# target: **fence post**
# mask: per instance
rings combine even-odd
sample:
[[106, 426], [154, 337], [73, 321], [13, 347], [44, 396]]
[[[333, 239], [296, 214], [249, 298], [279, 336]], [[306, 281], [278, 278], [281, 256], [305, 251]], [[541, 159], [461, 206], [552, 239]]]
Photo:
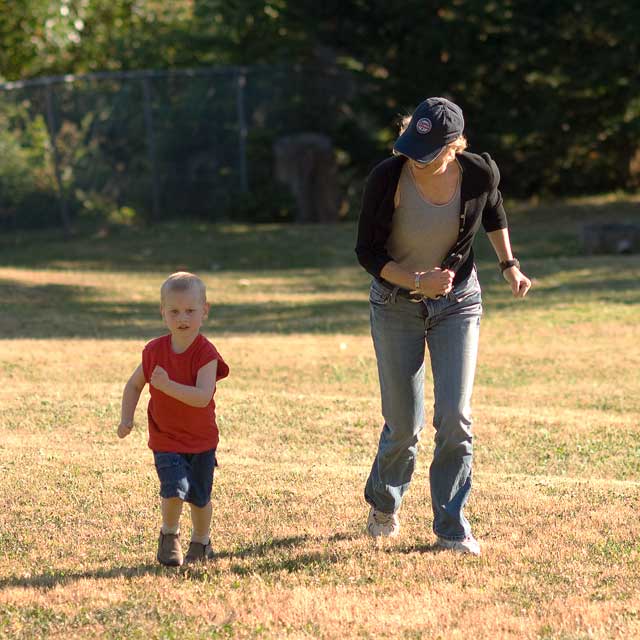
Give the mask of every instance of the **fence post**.
[[249, 191], [247, 169], [246, 144], [246, 140], [248, 133], [245, 106], [245, 88], [247, 81], [246, 71], [241, 70], [237, 78], [237, 109], [239, 142], [239, 161], [240, 183], [242, 193], [247, 194]]
[[160, 200], [159, 193], [159, 184], [157, 168], [155, 139], [154, 135], [151, 96], [151, 89], [149, 75], [144, 75], [143, 80], [144, 113], [147, 144], [147, 149], [152, 175], [152, 214], [154, 221], [159, 219]]
[[51, 83], [47, 82], [45, 87], [47, 119], [49, 136], [54, 164], [54, 170], [58, 191], [61, 217], [64, 230], [66, 236], [70, 236], [72, 232], [67, 199], [65, 195], [60, 164], [60, 158], [56, 142], [56, 122]]

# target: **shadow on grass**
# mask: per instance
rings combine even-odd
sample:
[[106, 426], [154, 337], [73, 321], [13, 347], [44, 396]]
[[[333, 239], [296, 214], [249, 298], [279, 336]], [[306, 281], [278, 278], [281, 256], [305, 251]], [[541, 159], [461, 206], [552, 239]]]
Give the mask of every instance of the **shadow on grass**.
[[280, 549], [288, 549], [302, 545], [310, 540], [310, 536], [304, 535], [302, 536], [293, 536], [281, 538], [274, 538], [259, 543], [245, 544], [240, 545], [234, 550], [219, 551], [214, 554], [214, 559], [230, 558], [241, 559], [245, 558], [265, 555], [269, 551]]
[[[341, 541], [354, 539], [354, 534], [337, 533], [327, 538], [314, 537], [305, 535], [271, 540], [246, 547], [242, 547], [236, 551], [217, 556], [235, 559], [245, 559], [249, 557], [256, 557], [261, 558], [259, 562], [247, 566], [235, 563], [231, 565], [231, 570], [234, 574], [242, 576], [256, 573], [264, 575], [282, 572], [293, 573], [315, 571], [341, 561], [341, 556], [329, 550], [316, 551], [304, 553], [295, 553], [295, 548], [306, 543], [318, 544], [335, 543]], [[289, 549], [293, 552], [284, 556], [267, 557], [271, 551], [277, 551], [281, 549]]]
[[244, 225], [193, 223], [163, 223], [147, 228], [117, 228], [104, 232], [80, 235], [67, 240], [58, 232], [20, 232], [0, 238], [1, 266], [37, 268], [70, 268], [92, 270], [127, 271], [147, 272], [152, 271], [171, 272], [181, 269], [196, 271], [243, 271], [341, 267], [355, 265], [355, 221], [331, 225]]
[[58, 571], [52, 570], [38, 575], [12, 576], [0, 579], [0, 591], [5, 589], [18, 587], [27, 588], [43, 589], [47, 590], [62, 585], [66, 585], [82, 579], [107, 579], [124, 577], [131, 578], [148, 575], [162, 575], [171, 570], [156, 563], [147, 563], [136, 566], [123, 566], [76, 572]]
[[[0, 332], [4, 339], [90, 338], [95, 339], [137, 339], [145, 341], [166, 333], [155, 302], [116, 302], [100, 300], [100, 290], [90, 287], [54, 284], [28, 285], [12, 279], [0, 279]], [[227, 333], [242, 334], [276, 333], [285, 335], [293, 333], [322, 334], [347, 333], [366, 333], [370, 327], [366, 292], [362, 291], [349, 300], [320, 300], [308, 302], [253, 302], [249, 296], [241, 303], [215, 303], [204, 329], [204, 334], [219, 335]], [[487, 310], [509, 311], [523, 304], [529, 309], [552, 308], [557, 305], [578, 304], [582, 302], [624, 305], [640, 305], [640, 289], [632, 278], [616, 277], [612, 268], [603, 273], [581, 276], [569, 283], [533, 288], [526, 301], [514, 301], [505, 283], [492, 281], [492, 275], [483, 269], [481, 279], [485, 285], [485, 306]], [[577, 272], [585, 268], [582, 263], [571, 268]], [[634, 262], [625, 272], [632, 276]], [[564, 270], [570, 280], [570, 270], [567, 266]]]
[[[552, 309], [554, 305], [573, 304], [584, 302], [597, 302], [605, 304], [636, 305], [640, 303], [640, 288], [629, 279], [600, 277], [587, 279], [569, 284], [539, 287], [534, 286], [528, 295], [525, 304], [538, 308], [546, 307]], [[514, 300], [507, 288], [500, 282], [500, 288], [493, 284], [486, 287], [485, 305], [499, 311], [512, 309], [515, 303], [521, 303]]]
[[[248, 565], [236, 564], [231, 565], [231, 571], [239, 576], [250, 575], [256, 573], [264, 575], [282, 572], [292, 573], [307, 572], [319, 572], [345, 560], [345, 552], [337, 550], [329, 544], [326, 549], [298, 554], [293, 553], [284, 557], [264, 557], [271, 549], [295, 547], [300, 543], [307, 542], [318, 544], [335, 543], [341, 541], [349, 541], [363, 538], [363, 533], [352, 534], [342, 533], [337, 533], [327, 539], [303, 537], [279, 540], [276, 545], [267, 544], [265, 548], [260, 545], [258, 554], [262, 559], [257, 563]], [[396, 544], [376, 546], [375, 541], [370, 541], [375, 548], [386, 554], [440, 553], [444, 551], [434, 543], [423, 543], [396, 545]], [[238, 558], [238, 555], [232, 553], [223, 557]]]
[[441, 547], [439, 547], [434, 543], [417, 543], [415, 544], [396, 546], [392, 549], [388, 550], [397, 553], [411, 554], [414, 553], [440, 553], [444, 551]]
[[[14, 280], [0, 279], [0, 332], [4, 339], [49, 338], [135, 339], [146, 340], [166, 333], [155, 302], [107, 302], [97, 299], [98, 290], [89, 287], [53, 284], [41, 285], [26, 285]], [[367, 299], [364, 293], [357, 300], [321, 301], [303, 304], [275, 302], [257, 303], [248, 298], [246, 302], [215, 305], [204, 329], [205, 334], [238, 333], [350, 333], [366, 331], [368, 326]]]
[[322, 567], [326, 567], [339, 561], [338, 556], [330, 554], [326, 552], [315, 552], [311, 553], [300, 554], [284, 558], [265, 559], [255, 564], [248, 566], [233, 564], [231, 568], [232, 573], [241, 576], [256, 574], [265, 575], [283, 572], [294, 573], [313, 571], [317, 570]]
[[[156, 575], [160, 576], [181, 573], [190, 579], [208, 579], [210, 569], [215, 569], [215, 564], [185, 566], [178, 568], [164, 567], [155, 562], [142, 564], [135, 566], [121, 566], [84, 571], [62, 571], [50, 570], [38, 575], [11, 576], [0, 579], [0, 590], [19, 587], [48, 590], [58, 586], [63, 586], [83, 579], [98, 580], [124, 577], [128, 579], [149, 575]], [[249, 558], [261, 558], [273, 551], [292, 550], [308, 543], [319, 544], [354, 539], [351, 534], [337, 533], [327, 539], [305, 535], [271, 539], [253, 544], [243, 544], [232, 550], [223, 550], [215, 552], [213, 561], [222, 559], [241, 560]], [[324, 552], [314, 552], [280, 558], [261, 560], [257, 566], [245, 567], [235, 564], [231, 566], [231, 571], [238, 575], [246, 575], [254, 573], [272, 573], [284, 570], [290, 572], [302, 571], [317, 565], [337, 562], [339, 557]]]
[[[93, 270], [170, 272], [182, 268], [195, 271], [248, 271], [355, 266], [356, 220], [349, 220], [338, 224], [312, 225], [273, 224], [266, 225], [217, 224], [183, 220], [178, 222], [163, 222], [147, 227], [112, 227], [99, 230], [86, 230], [70, 239], [65, 238], [60, 230], [22, 231], [0, 235], [0, 263], [4, 266], [33, 268], [71, 268]], [[533, 205], [523, 203], [509, 208], [511, 235], [515, 252], [525, 258], [545, 258], [551, 256], [581, 256], [580, 230], [584, 224], [596, 222], [638, 222], [640, 203], [636, 200], [617, 199], [609, 201], [549, 202]], [[479, 257], [490, 256], [496, 259], [483, 233], [476, 244]]]

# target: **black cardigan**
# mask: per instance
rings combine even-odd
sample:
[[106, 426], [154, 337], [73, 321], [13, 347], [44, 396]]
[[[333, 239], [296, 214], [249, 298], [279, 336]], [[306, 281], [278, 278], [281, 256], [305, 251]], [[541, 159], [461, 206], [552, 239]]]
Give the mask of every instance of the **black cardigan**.
[[[507, 219], [498, 185], [500, 180], [500, 174], [496, 164], [486, 152], [481, 155], [463, 152], [456, 155], [462, 170], [460, 223], [457, 241], [448, 251], [441, 268], [451, 268], [456, 273], [454, 284], [461, 282], [472, 272], [474, 261], [472, 243], [481, 223], [487, 233], [507, 227]], [[394, 199], [402, 168], [407, 158], [403, 156], [392, 156], [379, 163], [368, 176], [364, 191], [358, 229], [356, 252], [359, 263], [376, 279], [381, 279], [380, 273], [385, 264], [392, 260], [386, 249], [386, 244], [391, 232], [391, 222], [395, 207]]]

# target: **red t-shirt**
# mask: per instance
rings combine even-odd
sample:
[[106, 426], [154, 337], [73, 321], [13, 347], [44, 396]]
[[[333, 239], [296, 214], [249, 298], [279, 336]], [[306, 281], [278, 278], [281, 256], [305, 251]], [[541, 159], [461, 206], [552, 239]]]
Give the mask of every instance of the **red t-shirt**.
[[[215, 416], [215, 403], [213, 397], [207, 406], [202, 408], [190, 406], [161, 392], [153, 386], [149, 385], [151, 397], [148, 405], [149, 447], [157, 452], [198, 453], [217, 448], [219, 436]], [[148, 384], [155, 366], [159, 365], [167, 371], [169, 379], [184, 385], [195, 386], [199, 369], [213, 360], [218, 360], [216, 381], [228, 376], [229, 368], [215, 348], [201, 333], [197, 336], [187, 350], [179, 354], [173, 352], [170, 334], [153, 340], [145, 346], [142, 356], [142, 363], [145, 380]]]

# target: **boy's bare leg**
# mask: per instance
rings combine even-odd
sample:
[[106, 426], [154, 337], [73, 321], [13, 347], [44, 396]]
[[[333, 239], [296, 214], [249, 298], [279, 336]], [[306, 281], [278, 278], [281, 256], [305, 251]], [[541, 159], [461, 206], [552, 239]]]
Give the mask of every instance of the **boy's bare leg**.
[[179, 538], [179, 528], [180, 518], [183, 502], [180, 498], [162, 498], [161, 502], [162, 524], [158, 542], [158, 549], [157, 558], [160, 563], [166, 566], [179, 566], [183, 564], [183, 556]]
[[212, 504], [210, 500], [209, 503], [201, 508], [197, 507], [190, 503], [192, 524], [192, 532], [191, 541], [206, 545], [209, 543], [212, 512]]
[[162, 498], [161, 506], [162, 520], [162, 528], [161, 530], [163, 534], [177, 534], [179, 530], [180, 517], [182, 512], [183, 502], [180, 498]]

